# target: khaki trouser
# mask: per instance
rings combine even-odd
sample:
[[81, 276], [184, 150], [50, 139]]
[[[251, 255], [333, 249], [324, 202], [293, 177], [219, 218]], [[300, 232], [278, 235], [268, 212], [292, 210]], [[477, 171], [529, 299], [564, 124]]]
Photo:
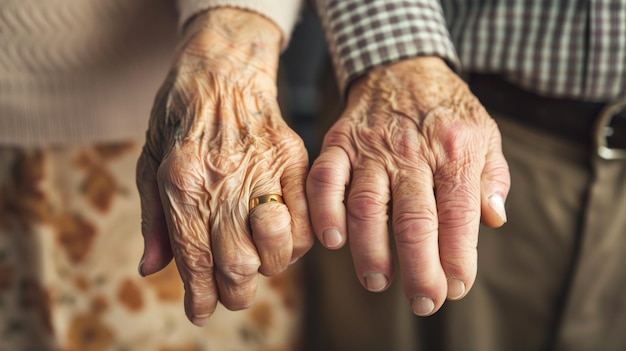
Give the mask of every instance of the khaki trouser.
[[366, 292], [356, 279], [348, 249], [333, 252], [317, 248], [314, 257], [319, 268], [321, 310], [317, 326], [327, 350], [429, 350], [464, 351], [511, 351], [558, 350], [595, 351], [626, 350], [626, 161], [606, 161], [590, 155], [583, 148], [527, 128], [502, 116], [495, 116], [503, 135], [503, 148], [511, 170], [512, 188], [506, 204], [509, 222], [501, 229], [480, 228], [478, 278], [469, 295], [461, 301], [447, 301], [439, 313], [423, 319], [412, 315], [397, 276], [389, 291], [379, 294]]

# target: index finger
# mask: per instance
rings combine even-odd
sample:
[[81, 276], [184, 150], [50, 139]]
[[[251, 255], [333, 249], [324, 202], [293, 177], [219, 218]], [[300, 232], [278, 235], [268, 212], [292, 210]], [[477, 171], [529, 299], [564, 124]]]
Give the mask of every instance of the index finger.
[[312, 225], [317, 237], [324, 246], [331, 249], [340, 248], [346, 241], [346, 211], [344, 203], [346, 187], [350, 179], [350, 161], [347, 155], [340, 147], [325, 147], [312, 166], [307, 179], [306, 188]]

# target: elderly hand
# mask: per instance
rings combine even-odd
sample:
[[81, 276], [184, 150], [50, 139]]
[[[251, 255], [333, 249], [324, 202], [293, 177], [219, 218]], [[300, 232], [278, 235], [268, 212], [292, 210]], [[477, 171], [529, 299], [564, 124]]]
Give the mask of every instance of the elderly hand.
[[388, 220], [391, 215], [391, 224], [405, 293], [416, 315], [429, 315], [437, 311], [446, 299], [460, 299], [468, 292], [474, 282], [477, 269], [477, 243], [480, 218], [487, 226], [498, 227], [506, 221], [504, 204], [510, 185], [508, 167], [501, 151], [501, 137], [497, 126], [465, 84], [440, 58], [420, 57], [377, 68], [355, 82], [350, 90], [346, 109], [341, 117], [326, 135], [320, 155], [311, 168], [307, 183], [307, 191], [314, 230], [322, 244], [331, 249], [340, 248], [348, 239], [356, 271], [362, 286], [371, 291], [383, 291], [390, 285], [394, 267], [388, 231]]
[[[159, 271], [174, 258], [185, 287], [185, 308], [188, 318], [196, 325], [203, 325], [216, 308], [218, 300], [227, 308], [235, 310], [248, 307], [254, 299], [258, 274], [273, 275], [282, 271], [311, 247], [313, 240], [305, 194], [305, 187], [308, 159], [302, 140], [289, 128], [281, 116], [277, 101], [276, 78], [281, 41], [281, 31], [270, 21], [254, 13], [228, 8], [207, 11], [193, 20], [187, 28], [175, 63], [157, 96], [151, 117], [146, 143], [137, 168], [137, 182], [141, 197], [142, 221], [145, 249], [139, 272], [145, 276]], [[268, 194], [281, 194], [285, 202], [268, 202], [250, 209], [250, 200]]]

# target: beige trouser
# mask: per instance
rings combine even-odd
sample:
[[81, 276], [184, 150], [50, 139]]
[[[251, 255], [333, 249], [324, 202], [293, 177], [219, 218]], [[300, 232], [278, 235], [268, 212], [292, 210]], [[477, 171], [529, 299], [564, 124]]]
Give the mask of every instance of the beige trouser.
[[319, 271], [321, 311], [317, 325], [326, 350], [382, 350], [527, 351], [541, 350], [596, 351], [626, 350], [626, 186], [626, 161], [605, 161], [589, 155], [580, 147], [522, 126], [501, 116], [496, 116], [503, 135], [503, 147], [511, 170], [512, 188], [506, 204], [509, 222], [501, 229], [480, 228], [478, 278], [469, 295], [461, 301], [446, 303], [440, 312], [431, 317], [419, 318], [412, 315], [397, 276], [389, 291], [379, 294], [365, 292], [356, 279], [348, 249], [337, 252], [318, 249], [314, 252]]
[[296, 275], [299, 269], [296, 264], [283, 274], [269, 279], [262, 278], [255, 302], [251, 308], [245, 311], [231, 312], [220, 306], [204, 328], [195, 327], [186, 319], [183, 309], [183, 287], [175, 267], [172, 263], [163, 271], [143, 279], [136, 271], [143, 248], [140, 226], [140, 206], [135, 184], [135, 167], [141, 143], [125, 143], [25, 150], [0, 146], [0, 351], [87, 351], [106, 350], [150, 351], [301, 350], [302, 291]]

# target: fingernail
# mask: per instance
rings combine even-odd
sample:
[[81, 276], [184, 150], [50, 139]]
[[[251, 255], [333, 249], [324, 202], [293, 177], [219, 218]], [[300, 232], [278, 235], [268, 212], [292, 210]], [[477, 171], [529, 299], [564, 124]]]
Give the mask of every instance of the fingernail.
[[208, 321], [210, 316], [210, 314], [206, 315], [196, 315], [192, 317], [192, 323], [197, 326], [201, 327], [205, 325]]
[[145, 255], [142, 255], [142, 257], [139, 263], [138, 268], [138, 273], [143, 277], [145, 277], [145, 274], [144, 274], [142, 269], [143, 265], [145, 262]]
[[381, 291], [387, 287], [388, 280], [384, 274], [377, 272], [373, 272], [365, 275], [364, 279], [366, 288], [372, 292], [377, 292]]
[[430, 315], [433, 311], [435, 306], [433, 300], [429, 298], [421, 296], [414, 296], [411, 301], [411, 306], [413, 313], [419, 316], [425, 316]]
[[461, 281], [457, 279], [453, 278], [449, 278], [451, 279], [448, 279], [448, 298], [452, 300], [460, 299], [464, 294], [465, 292], [465, 284]]
[[507, 222], [507, 217], [505, 209], [504, 204], [503, 198], [499, 195], [492, 195], [491, 197], [490, 195], [488, 202], [491, 208], [497, 213], [501, 220], [505, 223]]
[[295, 257], [290, 261], [289, 265], [291, 265], [297, 262], [300, 258], [301, 257]]
[[332, 248], [336, 247], [340, 245], [342, 241], [342, 237], [338, 230], [334, 228], [330, 228], [323, 231], [323, 238], [325, 246]]

